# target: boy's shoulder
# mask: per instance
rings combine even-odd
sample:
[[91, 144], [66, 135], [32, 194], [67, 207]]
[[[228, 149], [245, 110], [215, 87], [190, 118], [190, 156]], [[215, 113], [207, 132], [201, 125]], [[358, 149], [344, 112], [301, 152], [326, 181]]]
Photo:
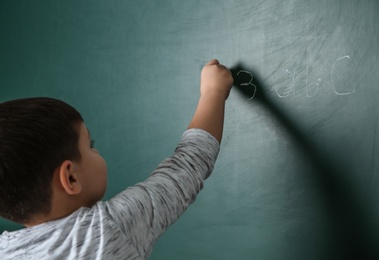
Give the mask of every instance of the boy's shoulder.
[[[90, 208], [82, 208], [63, 218], [47, 222], [34, 226], [10, 232], [4, 231], [0, 237], [0, 259], [23, 259], [29, 255], [32, 259], [46, 259], [57, 251], [61, 252], [62, 249], [68, 250], [68, 256], [70, 251], [70, 247], [64, 246], [68, 243], [75, 243], [76, 238], [78, 243], [81, 237], [82, 238], [89, 235], [87, 231], [93, 226], [100, 226], [92, 219], [96, 217], [96, 207]], [[81, 240], [86, 241], [87, 239]]]

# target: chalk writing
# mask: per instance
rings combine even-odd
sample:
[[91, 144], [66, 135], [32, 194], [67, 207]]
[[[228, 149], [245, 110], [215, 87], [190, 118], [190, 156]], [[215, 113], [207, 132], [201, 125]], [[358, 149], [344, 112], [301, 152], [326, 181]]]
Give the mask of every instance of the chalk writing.
[[311, 97], [315, 96], [319, 89], [320, 84], [322, 80], [321, 78], [317, 79], [317, 82], [312, 82], [308, 83], [308, 66], [307, 64], [306, 71], [306, 93], [307, 97]]
[[[348, 72], [342, 70], [343, 66], [343, 62], [347, 61], [351, 58], [347, 55], [336, 59], [333, 63], [330, 73], [330, 79], [333, 91], [337, 95], [349, 95], [355, 93], [355, 87], [349, 91], [347, 91], [347, 77], [346, 73]], [[296, 77], [299, 71], [295, 69], [289, 70], [288, 66], [281, 71], [289, 75], [290, 79], [290, 84], [284, 88], [279, 88], [278, 83], [274, 87], [275, 91], [279, 98], [283, 98], [288, 97], [296, 93]], [[320, 88], [320, 85], [323, 80], [320, 78], [315, 79], [317, 80], [309, 81], [309, 67], [310, 66], [306, 65], [305, 74], [305, 79], [306, 97], [314, 97], [318, 92]], [[252, 86], [254, 94], [248, 99], [250, 100], [254, 98], [257, 91], [257, 87], [252, 83], [254, 78], [251, 72], [244, 70], [240, 70], [237, 74], [237, 76], [243, 73], [248, 74], [250, 78], [248, 82], [239, 84], [242, 86], [248, 87]], [[336, 83], [337, 79], [340, 82], [338, 90], [337, 89]], [[339, 67], [339, 70], [335, 69]]]
[[255, 96], [257, 89], [256, 84], [255, 86], [252, 82], [253, 80], [253, 76], [251, 72], [245, 70], [241, 70], [237, 73], [237, 77], [240, 73], [245, 73], [249, 75], [250, 77], [250, 81], [246, 83], [242, 83], [239, 85], [244, 86], [251, 86], [255, 89], [254, 90], [252, 97], [249, 98], [249, 100], [252, 100]]
[[349, 59], [351, 58], [347, 55], [342, 57], [341, 57], [336, 60], [333, 64], [331, 71], [331, 80], [333, 88], [333, 91], [338, 95], [347, 95], [351, 94], [355, 92], [355, 87], [350, 91], [345, 92], [341, 92], [336, 90], [335, 81], [335, 79], [336, 75], [343, 80], [345, 80], [345, 77], [335, 69], [337, 63], [339, 63], [344, 60], [345, 62], [346, 60], [344, 59]]
[[275, 90], [277, 94], [280, 98], [287, 97], [295, 93], [295, 81], [296, 73], [295, 69], [292, 73], [289, 69], [283, 69], [282, 71], [289, 74], [291, 79], [291, 83], [289, 89], [288, 87], [284, 93], [280, 93], [278, 85], [275, 85]]

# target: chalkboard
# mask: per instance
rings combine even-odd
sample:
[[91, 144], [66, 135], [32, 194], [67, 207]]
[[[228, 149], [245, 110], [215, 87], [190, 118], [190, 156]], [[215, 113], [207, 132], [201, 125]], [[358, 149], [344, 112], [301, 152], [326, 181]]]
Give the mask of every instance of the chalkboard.
[[[109, 199], [123, 189], [145, 179], [163, 159], [171, 154], [192, 116], [197, 102], [200, 70], [209, 59], [214, 58], [233, 69], [236, 85], [227, 101], [224, 137], [215, 170], [195, 203], [158, 241], [150, 259], [345, 259], [352, 256], [367, 259], [378, 254], [379, 234], [379, 127], [378, 123], [379, 73], [379, 1], [327, 0], [314, 1], [300, 0], [276, 1], [272, 0], [140, 1], [0, 1], [0, 101], [33, 96], [47, 96], [63, 99], [81, 112], [98, 148], [108, 163], [109, 184], [105, 199]], [[1, 220], [1, 231], [18, 229], [18, 225]]]

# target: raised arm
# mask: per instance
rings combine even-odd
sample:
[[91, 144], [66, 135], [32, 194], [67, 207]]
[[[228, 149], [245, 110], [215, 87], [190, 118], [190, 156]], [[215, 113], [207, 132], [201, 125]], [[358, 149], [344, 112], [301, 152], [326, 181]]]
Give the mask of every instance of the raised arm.
[[225, 101], [228, 98], [233, 82], [232, 74], [226, 67], [222, 65], [215, 58], [206, 64], [203, 69], [201, 74], [200, 97], [197, 108], [192, 120], [187, 129], [195, 128], [199, 128], [208, 132], [216, 138], [220, 144], [223, 130]]
[[195, 199], [198, 193], [203, 187], [204, 181], [212, 172], [219, 151], [224, 119], [224, 105], [230, 91], [233, 80], [230, 71], [216, 60], [211, 60], [202, 70], [201, 78], [200, 97], [197, 109], [187, 130], [183, 135], [181, 141], [176, 148], [174, 154], [161, 162], [149, 178], [122, 192], [106, 203], [108, 213], [130, 241], [133, 246], [142, 257], [148, 257], [156, 240], [187, 208]]

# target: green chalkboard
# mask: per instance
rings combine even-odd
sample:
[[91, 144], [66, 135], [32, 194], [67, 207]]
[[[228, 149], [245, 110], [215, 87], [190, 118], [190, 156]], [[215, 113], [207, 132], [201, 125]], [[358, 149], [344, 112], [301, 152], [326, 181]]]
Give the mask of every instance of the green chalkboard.
[[[233, 69], [236, 85], [227, 102], [224, 138], [215, 171], [196, 201], [156, 244], [150, 259], [346, 259], [353, 257], [368, 259], [378, 253], [379, 235], [379, 101], [379, 1], [329, 0], [276, 0], [100, 1], [0, 1], [0, 101], [33, 96], [48, 96], [61, 99], [76, 107], [82, 114], [101, 153], [108, 163], [109, 183], [106, 200], [128, 186], [145, 179], [160, 161], [171, 154], [192, 116], [197, 103], [200, 70], [209, 59], [214, 58]], [[18, 229], [17, 225], [1, 220], [0, 231]]]

